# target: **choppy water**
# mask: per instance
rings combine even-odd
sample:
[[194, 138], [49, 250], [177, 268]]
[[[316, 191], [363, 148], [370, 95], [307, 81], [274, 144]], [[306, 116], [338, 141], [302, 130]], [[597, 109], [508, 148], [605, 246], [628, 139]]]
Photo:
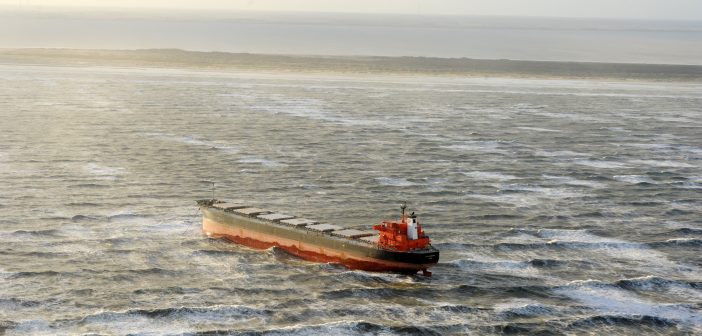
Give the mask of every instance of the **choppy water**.
[[[274, 75], [133, 69], [2, 66], [0, 75], [0, 334], [140, 333], [151, 334], [239, 333], [256, 334], [495, 334], [528, 332], [550, 334], [693, 334], [702, 333], [702, 85], [675, 83], [626, 83], [595, 81]], [[194, 200], [210, 196], [209, 180], [217, 181], [216, 196], [249, 199], [256, 205], [352, 227], [365, 227], [397, 215], [399, 202], [407, 200], [443, 254], [432, 278], [350, 271], [335, 265], [307, 263], [274, 249], [261, 252], [203, 237]]]

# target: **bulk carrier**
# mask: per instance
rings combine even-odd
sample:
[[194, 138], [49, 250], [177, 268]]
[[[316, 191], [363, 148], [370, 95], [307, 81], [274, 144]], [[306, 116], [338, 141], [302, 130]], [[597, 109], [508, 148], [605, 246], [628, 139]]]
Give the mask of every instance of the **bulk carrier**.
[[214, 199], [196, 201], [203, 215], [203, 231], [207, 236], [217, 238], [221, 237], [236, 243], [259, 249], [265, 249], [275, 246], [303, 259], [316, 262], [331, 262], [341, 264], [349, 268], [370, 271], [387, 271], [413, 274], [420, 271], [428, 277], [432, 274], [427, 270], [439, 261], [439, 251], [431, 245], [429, 237], [425, 234], [414, 213], [409, 215], [405, 214], [405, 205], [401, 206], [402, 212], [399, 221], [384, 221], [367, 231], [344, 228], [336, 225], [321, 223], [317, 221], [269, 211], [248, 205], [243, 202], [227, 202]]

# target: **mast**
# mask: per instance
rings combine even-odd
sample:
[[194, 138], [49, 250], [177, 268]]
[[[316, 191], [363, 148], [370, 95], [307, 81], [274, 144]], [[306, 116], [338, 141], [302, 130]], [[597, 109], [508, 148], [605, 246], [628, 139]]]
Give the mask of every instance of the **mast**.
[[405, 201], [401, 205], [401, 221], [404, 222], [405, 222], [405, 210], [407, 206]]

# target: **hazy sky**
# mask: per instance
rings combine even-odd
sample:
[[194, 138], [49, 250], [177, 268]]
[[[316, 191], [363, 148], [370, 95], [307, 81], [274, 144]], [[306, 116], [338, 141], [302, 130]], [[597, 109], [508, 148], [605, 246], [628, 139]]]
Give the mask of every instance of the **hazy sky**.
[[102, 7], [146, 7], [150, 8], [256, 10], [339, 12], [382, 13], [429, 14], [486, 15], [583, 17], [656, 19], [702, 20], [702, 0], [0, 0], [0, 4], [30, 6], [79, 6]]

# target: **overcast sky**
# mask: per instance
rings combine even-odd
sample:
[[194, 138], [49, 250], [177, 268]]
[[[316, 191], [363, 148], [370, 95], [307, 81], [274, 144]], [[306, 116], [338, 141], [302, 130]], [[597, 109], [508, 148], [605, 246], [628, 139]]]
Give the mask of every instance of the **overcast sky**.
[[478, 15], [584, 17], [689, 20], [702, 20], [702, 0], [0, 0], [0, 4], [28, 6], [66, 6], [163, 8], [182, 9], [273, 10], [280, 11], [349, 12], [364, 13], [438, 14]]

